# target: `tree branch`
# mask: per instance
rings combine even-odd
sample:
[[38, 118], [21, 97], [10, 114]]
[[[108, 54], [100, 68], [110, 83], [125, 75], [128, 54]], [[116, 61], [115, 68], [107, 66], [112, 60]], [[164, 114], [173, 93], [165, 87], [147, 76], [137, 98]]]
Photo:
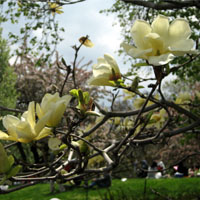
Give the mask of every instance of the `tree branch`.
[[121, 0], [126, 3], [131, 3], [131, 4], [145, 7], [150, 8], [157, 10], [165, 10], [176, 9], [180, 9], [188, 7], [195, 7], [200, 9], [200, 4], [199, 0], [187, 1], [181, 1], [165, 0], [164, 2], [160, 2], [156, 3], [142, 0]]

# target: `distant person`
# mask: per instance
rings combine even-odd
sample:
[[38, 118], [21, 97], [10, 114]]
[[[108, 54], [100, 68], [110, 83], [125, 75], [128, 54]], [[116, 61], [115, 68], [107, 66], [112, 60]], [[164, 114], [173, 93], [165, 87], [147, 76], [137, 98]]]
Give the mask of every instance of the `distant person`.
[[179, 164], [176, 168], [177, 170], [174, 175], [174, 177], [178, 177], [179, 178], [188, 176], [188, 170], [183, 164], [183, 162], [179, 163]]
[[140, 164], [140, 168], [138, 170], [137, 174], [139, 178], [143, 178], [147, 177], [148, 171], [148, 164], [146, 160], [142, 160]]
[[162, 177], [165, 173], [165, 170], [166, 168], [163, 162], [164, 161], [160, 161], [159, 163], [158, 161], [157, 167], [158, 171], [162, 173]]
[[194, 177], [195, 175], [195, 170], [193, 168], [189, 168], [188, 171], [188, 176], [190, 177]]
[[148, 173], [147, 177], [150, 178], [156, 178], [157, 169], [157, 165], [156, 161], [153, 161], [151, 166], [148, 167]]

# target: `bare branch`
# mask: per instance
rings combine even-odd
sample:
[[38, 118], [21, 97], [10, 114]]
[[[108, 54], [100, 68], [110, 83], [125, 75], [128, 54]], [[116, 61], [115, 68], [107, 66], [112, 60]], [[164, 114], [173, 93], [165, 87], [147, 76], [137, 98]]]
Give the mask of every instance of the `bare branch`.
[[199, 9], [200, 8], [200, 4], [199, 0], [187, 1], [177, 1], [167, 0], [157, 3], [141, 0], [121, 0], [126, 3], [130, 3], [134, 5], [141, 6], [154, 9], [157, 10], [180, 9], [190, 7], [195, 7]]

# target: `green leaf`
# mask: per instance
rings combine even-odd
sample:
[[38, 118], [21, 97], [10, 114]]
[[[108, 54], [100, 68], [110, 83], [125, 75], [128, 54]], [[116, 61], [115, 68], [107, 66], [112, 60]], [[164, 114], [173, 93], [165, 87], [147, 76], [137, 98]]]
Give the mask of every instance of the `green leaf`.
[[10, 165], [8, 157], [6, 152], [2, 144], [0, 142], [0, 173], [7, 173], [5, 172], [9, 171], [10, 167]]
[[138, 76], [136, 76], [133, 81], [131, 85], [131, 90], [134, 91], [137, 89], [139, 83], [139, 79], [140, 80]]
[[83, 92], [83, 95], [85, 104], [88, 104], [90, 100], [90, 96], [88, 92]]
[[78, 99], [79, 97], [78, 90], [77, 89], [73, 89], [69, 91], [70, 94]]
[[84, 104], [84, 98], [83, 93], [81, 89], [78, 90], [79, 102], [82, 104]]
[[134, 67], [140, 67], [145, 66], [149, 66], [149, 64], [145, 63], [137, 63], [132, 66]]
[[66, 144], [62, 144], [59, 148], [59, 150], [63, 150], [68, 147], [67, 146]]
[[9, 157], [8, 155], [8, 161], [10, 165], [10, 167], [12, 167], [14, 163], [14, 158], [11, 154]]
[[7, 176], [7, 179], [11, 177], [16, 175], [21, 169], [22, 168], [21, 165], [18, 165], [16, 166], [10, 170], [9, 169], [9, 173], [8, 171], [6, 178]]

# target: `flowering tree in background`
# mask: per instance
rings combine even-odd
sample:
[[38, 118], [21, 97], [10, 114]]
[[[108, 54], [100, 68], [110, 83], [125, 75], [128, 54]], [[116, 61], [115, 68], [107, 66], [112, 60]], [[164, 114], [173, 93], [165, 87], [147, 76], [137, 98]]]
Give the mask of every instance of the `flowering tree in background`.
[[[129, 152], [134, 150], [140, 144], [146, 145], [159, 143], [179, 134], [198, 134], [200, 126], [200, 115], [199, 110], [200, 96], [199, 92], [174, 94], [174, 99], [168, 99], [163, 92], [162, 86], [163, 80], [175, 71], [180, 70], [185, 64], [171, 65], [176, 56], [186, 58], [190, 55], [187, 64], [193, 62], [199, 54], [196, 43], [191, 37], [192, 31], [187, 20], [183, 18], [171, 19], [163, 15], [158, 15], [149, 23], [143, 20], [135, 20], [130, 30], [132, 38], [130, 42], [122, 42], [121, 46], [132, 59], [143, 59], [142, 63], [137, 64], [154, 69], [151, 78], [145, 79], [133, 74], [123, 75], [120, 71], [120, 67], [111, 54], [106, 54], [98, 59], [97, 63], [92, 66], [93, 74], [88, 81], [88, 75], [83, 79], [79, 79], [86, 72], [77, 67], [77, 60], [79, 49], [85, 46], [90, 48], [94, 45], [88, 36], [80, 37], [80, 46], [74, 46], [75, 53], [74, 61], [70, 66], [64, 59], [58, 60], [57, 65], [53, 65], [54, 70], [62, 69], [60, 81], [54, 81], [55, 76], [49, 77], [47, 82], [42, 73], [49, 75], [42, 66], [45, 60], [39, 61], [38, 71], [28, 67], [24, 68], [33, 81], [36, 77], [39, 83], [39, 77], [45, 84], [52, 79], [52, 90], [45, 88], [41, 90], [42, 98], [38, 99], [33, 95], [33, 99], [26, 101], [24, 108], [12, 109], [16, 114], [2, 116], [2, 122], [4, 127], [0, 132], [0, 163], [1, 185], [7, 180], [16, 181], [31, 181], [4, 191], [0, 189], [0, 193], [8, 193], [44, 181], [68, 181], [77, 179], [86, 180], [97, 174], [110, 172], [117, 168]], [[47, 2], [40, 1], [41, 4], [32, 1], [33, 8], [39, 8], [42, 4], [48, 11], [48, 16], [55, 16], [62, 13], [61, 5], [65, 5], [65, 1]], [[97, 88], [102, 86], [112, 87], [114, 91], [110, 107], [104, 107], [94, 91], [101, 92]], [[23, 148], [31, 147], [32, 160], [23, 160], [22, 158], [10, 155], [9, 149], [20, 143], [21, 155], [25, 154]], [[18, 1], [20, 12], [31, 16], [30, 12], [37, 13], [27, 9], [28, 2]], [[120, 92], [125, 94], [125, 102], [121, 103]], [[19, 74], [19, 80], [25, 80], [25, 74]], [[26, 48], [22, 55], [17, 55], [22, 57], [27, 54]], [[9, 111], [10, 109], [2, 106], [2, 109]], [[145, 89], [144, 84], [147, 80], [149, 81]], [[64, 88], [69, 85], [70, 90]], [[107, 98], [104, 92], [103, 97]], [[26, 89], [24, 85], [22, 91]]]

